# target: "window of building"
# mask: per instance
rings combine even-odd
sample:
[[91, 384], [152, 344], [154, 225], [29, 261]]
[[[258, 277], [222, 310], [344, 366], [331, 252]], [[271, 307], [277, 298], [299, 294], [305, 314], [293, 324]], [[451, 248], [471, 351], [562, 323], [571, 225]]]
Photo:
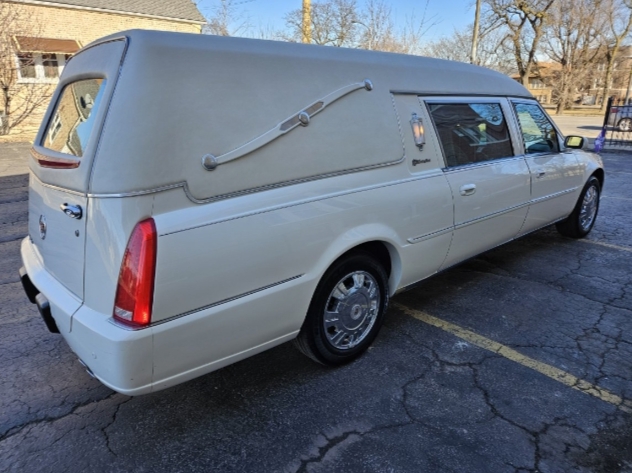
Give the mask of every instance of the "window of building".
[[14, 39], [16, 50], [16, 58], [19, 74], [19, 81], [24, 82], [48, 82], [52, 83], [56, 82], [61, 74], [66, 63], [74, 53], [79, 50], [79, 44], [74, 40], [43, 38], [19, 36], [15, 36]]
[[34, 55], [30, 53], [19, 53], [18, 56], [20, 78], [36, 78], [36, 74], [35, 63]]
[[48, 53], [49, 54], [29, 53], [21, 53], [17, 54], [19, 66], [19, 79], [23, 82], [55, 82], [60, 76], [67, 60], [69, 59], [70, 55]]
[[500, 104], [496, 103], [429, 103], [429, 109], [440, 139], [447, 165], [455, 166], [493, 160], [513, 156], [513, 151], [506, 122]]
[[[58, 78], [60, 75], [60, 61], [57, 57], [57, 54], [42, 54], [42, 64], [44, 71], [44, 76], [47, 78]], [[65, 63], [64, 59], [61, 60]]]

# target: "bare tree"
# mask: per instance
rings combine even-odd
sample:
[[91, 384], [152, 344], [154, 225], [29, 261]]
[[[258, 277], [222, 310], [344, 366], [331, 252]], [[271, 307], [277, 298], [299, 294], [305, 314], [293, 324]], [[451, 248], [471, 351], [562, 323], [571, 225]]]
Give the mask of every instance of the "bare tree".
[[482, 31], [490, 31], [498, 29], [505, 32], [505, 42], [511, 47], [517, 72], [523, 85], [527, 86], [533, 68], [536, 63], [536, 58], [550, 9], [557, 0], [484, 0], [483, 23]]
[[[312, 43], [322, 45], [329, 45], [339, 47], [354, 47], [358, 36], [360, 17], [355, 0], [325, 0], [311, 4], [311, 33]], [[303, 36], [302, 17], [302, 10], [296, 9], [286, 14], [285, 19], [287, 31], [280, 34], [281, 39], [294, 42], [301, 42]]]
[[551, 17], [546, 29], [545, 53], [558, 65], [558, 69], [554, 74], [553, 98], [557, 105], [556, 113], [560, 114], [572, 104], [576, 94], [581, 94], [583, 86], [603, 53], [603, 46], [599, 41], [601, 32], [605, 27], [601, 0], [558, 0], [551, 12]]
[[629, 35], [632, 28], [632, 0], [605, 0], [601, 8], [601, 14], [605, 16], [604, 20], [605, 26], [601, 34], [601, 42], [603, 46], [604, 56], [606, 63], [606, 71], [602, 96], [602, 111], [606, 108], [612, 82], [614, 68], [617, 57], [623, 42]]
[[208, 23], [203, 27], [203, 33], [224, 36], [238, 36], [244, 34], [251, 28], [247, 17], [241, 7], [244, 3], [249, 3], [249, 1], [226, 0], [219, 0], [212, 8], [208, 19]]
[[[477, 48], [477, 60], [475, 64], [493, 69], [505, 74], [510, 74], [515, 71], [512, 61], [512, 50], [507, 48], [503, 43], [504, 37], [504, 33], [498, 30], [490, 30], [479, 36]], [[470, 62], [471, 58], [472, 26], [462, 30], [455, 30], [451, 36], [445, 36], [440, 38], [425, 45], [423, 52], [427, 56], [463, 62]]]
[[436, 24], [435, 17], [427, 17], [427, 11], [429, 0], [426, 0], [423, 16], [418, 21], [414, 11], [407, 16], [407, 22], [401, 29], [396, 29], [393, 22], [391, 5], [382, 0], [368, 0], [365, 5], [365, 9], [359, 14], [361, 29], [357, 46], [363, 49], [412, 54], [418, 54], [421, 50], [421, 38]]
[[0, 89], [2, 93], [0, 97], [0, 135], [6, 135], [41, 110], [50, 99], [53, 89], [52, 85], [22, 80], [21, 71], [25, 73], [30, 70], [34, 71], [35, 66], [33, 54], [19, 52], [16, 40], [20, 37], [38, 38], [38, 20], [31, 17], [25, 18], [16, 5], [4, 0], [0, 0]]

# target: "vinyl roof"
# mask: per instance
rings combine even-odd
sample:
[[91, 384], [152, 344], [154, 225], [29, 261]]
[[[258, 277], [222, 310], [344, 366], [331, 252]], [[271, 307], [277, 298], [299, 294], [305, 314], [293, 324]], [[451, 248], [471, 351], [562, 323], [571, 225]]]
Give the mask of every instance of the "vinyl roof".
[[[87, 8], [92, 9], [125, 13], [147, 15], [193, 22], [202, 23], [206, 21], [195, 5], [192, 0], [58, 0], [48, 1], [44, 0], [37, 3], [49, 3], [53, 4]], [[30, 3], [29, 0], [17, 0], [26, 3]]]

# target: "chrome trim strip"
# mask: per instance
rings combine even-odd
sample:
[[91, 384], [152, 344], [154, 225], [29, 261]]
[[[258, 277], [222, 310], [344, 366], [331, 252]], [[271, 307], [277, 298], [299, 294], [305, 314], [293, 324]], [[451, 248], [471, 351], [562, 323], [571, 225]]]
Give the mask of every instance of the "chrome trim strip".
[[423, 99], [437, 97], [439, 98], [448, 97], [465, 97], [463, 98], [471, 97], [475, 98], [477, 97], [501, 99], [509, 99], [513, 98], [524, 99], [531, 99], [534, 97], [530, 94], [525, 96], [513, 95], [509, 96], [505, 95], [478, 93], [471, 94], [473, 93], [464, 94], [440, 92], [424, 91], [400, 90], [395, 89], [388, 91], [392, 94], [399, 95], [416, 95]]
[[126, 53], [129, 42], [129, 38], [126, 36], [120, 36], [116, 37], [103, 40], [99, 40], [92, 42], [85, 46], [75, 53], [75, 56], [80, 53], [90, 49], [97, 46], [113, 42], [122, 41], [126, 42], [124, 51], [122, 55], [121, 62], [122, 63]]
[[[300, 179], [290, 180], [231, 193], [225, 194], [203, 199], [199, 199], [192, 195], [189, 189], [188, 185], [185, 181], [143, 190], [118, 193], [90, 193], [86, 195], [91, 198], [115, 198], [130, 197], [155, 193], [170, 190], [181, 187], [183, 188], [189, 200], [197, 204], [204, 204], [240, 196], [288, 186], [323, 179], [390, 166], [402, 163], [405, 159], [405, 155], [397, 160], [380, 164], [373, 165], [334, 172], [335, 173], [322, 174]], [[422, 176], [421, 179], [433, 176]]]
[[388, 187], [442, 176], [440, 172], [416, 176], [412, 178], [403, 179], [382, 184], [371, 185], [346, 191], [342, 191], [322, 196], [302, 200], [288, 204], [277, 205], [273, 207], [262, 210], [253, 211], [238, 215], [217, 220], [181, 229], [167, 233], [161, 234], [158, 236], [165, 236], [217, 224], [257, 215], [288, 208], [338, 197]]
[[407, 239], [409, 243], [413, 244], [440, 236], [453, 231], [455, 226], [450, 226], [438, 231], [427, 234], [420, 236]]
[[548, 200], [559, 197], [566, 194], [574, 192], [579, 188], [577, 187], [569, 189], [559, 192], [535, 199], [529, 200], [528, 202], [511, 207], [492, 213], [464, 222], [455, 225], [455, 229], [462, 228], [476, 223], [520, 209], [530, 205], [539, 203]]
[[530, 206], [530, 201], [511, 207], [492, 213], [467, 221], [455, 225], [455, 229], [459, 229], [482, 221], [514, 211], [526, 207]]
[[[351, 93], [358, 90], [363, 89], [370, 91], [373, 87], [369, 79], [367, 79], [361, 82], [348, 85], [336, 90], [335, 91], [303, 108], [289, 117], [285, 119], [274, 127], [261, 135], [247, 142], [241, 146], [220, 156], [211, 155], [215, 157], [216, 166], [218, 166], [243, 157], [270, 143], [293, 130], [299, 126], [308, 126], [310, 119], [338, 100]], [[214, 167], [207, 170], [214, 170]]]
[[86, 195], [90, 198], [118, 198], [138, 196], [161, 192], [182, 187], [186, 187], [186, 182], [183, 181], [179, 183], [171, 184], [149, 189], [119, 193], [108, 194], [90, 193]]
[[552, 194], [534, 199], [533, 198], [530, 202], [531, 204], [538, 203], [555, 198], [559, 197], [563, 195], [577, 191], [578, 187], [579, 186], [572, 188]]
[[196, 204], [203, 204], [226, 199], [259, 192], [297, 184], [349, 174], [369, 170], [400, 164], [405, 160], [405, 156], [394, 161], [350, 169], [303, 178], [285, 181], [240, 191], [203, 199], [198, 199], [192, 195], [187, 185], [185, 185], [185, 191], [189, 199]]
[[120, 322], [113, 318], [108, 319], [109, 322], [118, 327], [130, 331], [135, 331], [144, 330], [159, 325], [205, 310], [237, 300], [269, 289], [292, 281], [301, 278], [305, 274], [301, 274], [266, 286], [256, 289], [225, 299], [216, 302], [202, 307], [198, 308], [164, 319], [152, 323], [143, 327], [130, 327]]
[[[555, 224], [556, 223], [565, 220], [565, 218], [561, 218], [541, 226], [522, 234], [518, 234], [514, 237], [502, 243], [498, 244], [475, 255], [455, 263], [447, 267], [441, 269], [415, 282], [411, 283], [396, 290], [394, 294], [395, 295], [408, 291], [417, 287], [428, 279], [434, 276], [445, 272], [457, 266], [480, 256], [481, 254], [522, 238], [545, 228]], [[582, 242], [586, 240], [578, 240]]]

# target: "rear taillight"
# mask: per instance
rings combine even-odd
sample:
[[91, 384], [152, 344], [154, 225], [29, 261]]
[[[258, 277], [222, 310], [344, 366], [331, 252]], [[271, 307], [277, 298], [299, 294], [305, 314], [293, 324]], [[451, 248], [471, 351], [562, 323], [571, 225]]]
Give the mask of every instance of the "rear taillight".
[[619, 108], [613, 107], [612, 106], [610, 113], [613, 114], [617, 114], [619, 110], [617, 109]]
[[137, 326], [147, 326], [151, 321], [155, 274], [157, 246], [157, 235], [154, 220], [150, 218], [138, 223], [134, 229], [130, 238], [123, 257], [117, 287], [113, 315], [115, 319], [128, 325]]

